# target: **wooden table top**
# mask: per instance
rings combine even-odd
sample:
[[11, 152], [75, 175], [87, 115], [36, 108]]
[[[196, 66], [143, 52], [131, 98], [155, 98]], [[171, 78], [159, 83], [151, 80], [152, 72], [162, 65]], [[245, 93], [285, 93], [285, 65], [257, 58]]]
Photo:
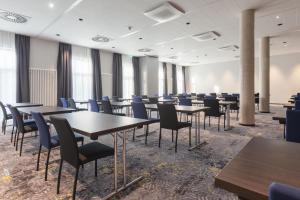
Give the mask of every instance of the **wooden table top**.
[[17, 108], [31, 107], [34, 107], [43, 106], [43, 104], [35, 103], [26, 102], [22, 103], [14, 103], [10, 105]]
[[22, 113], [29, 114], [30, 116], [31, 112], [38, 112], [44, 115], [58, 114], [61, 113], [69, 113], [77, 110], [71, 108], [67, 108], [51, 106], [42, 106], [38, 107], [28, 107], [18, 108], [18, 110]]
[[[232, 101], [219, 101], [219, 105], [228, 105], [235, 104], [238, 102]], [[204, 101], [202, 100], [194, 100], [193, 99], [192, 104], [204, 104]]]
[[253, 138], [231, 162], [227, 164], [217, 177], [215, 179], [215, 186], [222, 188], [238, 195], [239, 197], [250, 200], [268, 200], [268, 187], [274, 181], [298, 187], [300, 187], [300, 144], [278, 140], [259, 138]]
[[[205, 107], [193, 106], [189, 106], [175, 105], [175, 108], [177, 112], [188, 113], [194, 113], [204, 111], [209, 109], [209, 107]], [[155, 109], [153, 110], [157, 109], [157, 104], [145, 104], [146, 109]]]
[[[53, 116], [59, 117], [67, 119], [71, 126], [74, 131], [89, 137], [95, 141], [99, 136], [108, 134], [136, 127], [142, 125], [147, 124], [148, 120], [138, 119], [129, 117], [112, 115], [108, 114], [85, 111], [80, 112], [76, 112], [64, 114], [52, 115]], [[50, 116], [46, 116], [45, 119], [49, 121]]]
[[158, 102], [164, 102], [162, 103], [170, 102], [174, 102], [178, 100], [176, 98], [170, 99], [164, 99], [160, 98], [159, 97]]

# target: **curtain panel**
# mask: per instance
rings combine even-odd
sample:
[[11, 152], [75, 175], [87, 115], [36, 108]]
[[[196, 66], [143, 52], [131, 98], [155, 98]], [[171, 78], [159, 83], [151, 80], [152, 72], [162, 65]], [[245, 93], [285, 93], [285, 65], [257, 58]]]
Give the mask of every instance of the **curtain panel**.
[[163, 75], [164, 79], [163, 90], [163, 94], [166, 95], [168, 94], [168, 87], [167, 72], [167, 65], [164, 61], [163, 66]]
[[140, 70], [139, 61], [139, 57], [132, 57], [132, 61], [134, 74], [134, 94], [138, 96], [140, 96], [141, 83], [140, 82]]
[[123, 86], [122, 69], [122, 55], [117, 53], [114, 53], [113, 56], [113, 93], [112, 91], [113, 96], [122, 97], [123, 97]]
[[184, 66], [182, 66], [182, 70], [183, 82], [183, 92], [186, 93], [186, 67]]
[[29, 69], [30, 49], [30, 38], [31, 37], [17, 34], [15, 36], [15, 41], [16, 61], [17, 76], [16, 79], [16, 102], [30, 102], [30, 97], [29, 76]]
[[91, 49], [92, 64], [93, 68], [93, 76], [92, 87], [93, 99], [97, 100], [101, 100], [102, 98], [102, 81], [101, 68], [100, 55], [100, 51], [97, 49]]
[[59, 43], [59, 48], [57, 62], [57, 91], [58, 105], [60, 105], [61, 107], [60, 98], [72, 98], [72, 46], [69, 44], [63, 43]]
[[172, 64], [172, 92], [175, 96], [177, 93], [177, 74], [176, 65], [174, 64]]

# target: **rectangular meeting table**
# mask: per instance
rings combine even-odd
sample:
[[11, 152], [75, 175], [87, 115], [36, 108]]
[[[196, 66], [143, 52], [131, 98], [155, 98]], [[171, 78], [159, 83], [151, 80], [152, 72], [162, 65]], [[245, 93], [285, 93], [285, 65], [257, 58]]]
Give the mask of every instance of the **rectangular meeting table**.
[[37, 103], [24, 102], [22, 103], [17, 103], [9, 104], [12, 106], [18, 108], [32, 107], [36, 107], [43, 106], [43, 104]]
[[269, 195], [268, 190], [269, 185], [273, 182], [278, 182], [298, 187], [300, 187], [300, 144], [280, 140], [268, 139], [258, 137], [252, 139], [229, 164], [227, 164], [219, 174], [215, 177], [215, 186], [222, 188], [238, 195], [241, 199], [252, 200], [267, 200]]
[[[188, 149], [191, 150], [192, 150], [199, 147], [202, 143], [200, 141], [200, 112], [204, 112], [204, 111], [209, 109], [209, 107], [190, 106], [175, 105], [175, 107], [176, 111], [181, 113], [190, 114], [195, 118], [195, 146], [194, 146]], [[145, 104], [146, 109], [151, 110], [157, 110], [157, 104]]]
[[[231, 130], [232, 128], [230, 120], [230, 105], [238, 103], [234, 101], [219, 101], [219, 105], [227, 106], [226, 107], [226, 127], [225, 131]], [[203, 105], [204, 103], [204, 101], [202, 100], [194, 100], [193, 99], [192, 104], [197, 105]]]
[[58, 114], [61, 113], [68, 113], [76, 111], [76, 109], [68, 108], [59, 107], [53, 106], [41, 106], [37, 107], [26, 107], [18, 108], [19, 112], [20, 112], [26, 115], [31, 115], [31, 112], [38, 112], [44, 115]]
[[[127, 183], [126, 167], [126, 130], [149, 123], [149, 120], [137, 119], [123, 116], [119, 116], [101, 113], [92, 112], [87, 111], [77, 112], [63, 114], [53, 115], [53, 116], [67, 119], [72, 129], [76, 132], [97, 141], [98, 137], [110, 134], [113, 134], [114, 144], [114, 191], [110, 194], [100, 199], [106, 199], [110, 198], [135, 183], [141, 180], [144, 177], [140, 176], [129, 183]], [[123, 147], [122, 151], [123, 171], [123, 186], [120, 188], [118, 188], [117, 181], [118, 171], [117, 173], [118, 165], [117, 158], [118, 152], [117, 137], [117, 132], [122, 132], [123, 136]], [[49, 116], [46, 116], [46, 120], [49, 121]]]
[[295, 104], [291, 103], [287, 103], [289, 104], [283, 104], [283, 107], [286, 108], [288, 109], [286, 110], [290, 110], [294, 108], [295, 106]]

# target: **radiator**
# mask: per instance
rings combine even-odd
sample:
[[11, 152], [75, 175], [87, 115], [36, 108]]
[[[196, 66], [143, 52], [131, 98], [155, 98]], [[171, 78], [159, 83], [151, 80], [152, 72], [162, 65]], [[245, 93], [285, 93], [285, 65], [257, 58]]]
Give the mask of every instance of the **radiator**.
[[32, 103], [41, 103], [45, 106], [55, 106], [57, 103], [57, 77], [56, 70], [52, 69], [31, 68], [30, 71], [30, 98]]

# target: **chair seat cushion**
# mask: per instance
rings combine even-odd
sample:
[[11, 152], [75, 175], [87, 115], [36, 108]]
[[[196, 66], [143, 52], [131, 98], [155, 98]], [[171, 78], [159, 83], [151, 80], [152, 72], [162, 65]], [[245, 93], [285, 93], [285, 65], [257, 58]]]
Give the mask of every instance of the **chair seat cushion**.
[[24, 126], [24, 129], [26, 133], [29, 132], [37, 131], [38, 129], [35, 123], [31, 124], [29, 124]]
[[105, 157], [114, 155], [114, 149], [106, 145], [102, 144], [98, 142], [93, 142], [84, 145], [78, 148], [79, 152], [79, 158], [82, 164], [98, 159]]
[[150, 123], [155, 123], [160, 122], [160, 119], [156, 118], [149, 118], [148, 121], [149, 119]]
[[187, 127], [191, 127], [193, 125], [189, 122], [178, 122], [177, 127], [179, 129]]

